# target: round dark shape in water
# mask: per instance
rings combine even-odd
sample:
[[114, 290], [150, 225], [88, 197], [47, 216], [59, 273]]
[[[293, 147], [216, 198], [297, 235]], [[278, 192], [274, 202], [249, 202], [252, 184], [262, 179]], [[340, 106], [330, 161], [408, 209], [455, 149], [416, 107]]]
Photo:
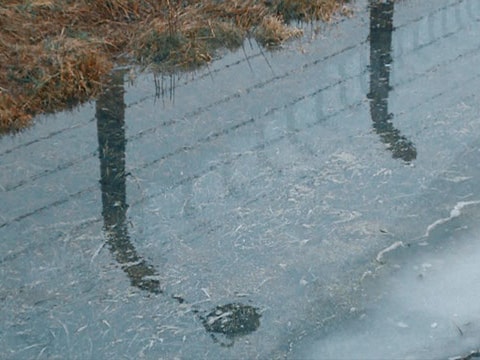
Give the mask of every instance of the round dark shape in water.
[[258, 313], [256, 308], [238, 303], [231, 303], [226, 305], [218, 306], [203, 319], [203, 325], [208, 332], [225, 334], [226, 338], [232, 338], [239, 335], [245, 335], [255, 331], [259, 327], [261, 314]]

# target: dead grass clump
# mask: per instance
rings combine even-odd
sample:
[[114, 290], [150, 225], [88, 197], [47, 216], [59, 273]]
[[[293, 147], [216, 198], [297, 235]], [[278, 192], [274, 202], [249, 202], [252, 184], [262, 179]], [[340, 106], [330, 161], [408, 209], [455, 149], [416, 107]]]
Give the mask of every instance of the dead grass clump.
[[101, 18], [105, 20], [121, 21], [128, 20], [133, 20], [138, 18], [140, 14], [141, 10], [141, 2], [128, 0], [109, 0], [103, 1], [87, 0], [84, 2], [92, 8], [97, 14], [101, 15]]
[[290, 39], [295, 37], [299, 37], [303, 34], [303, 30], [293, 27], [289, 26], [284, 22], [280, 16], [268, 16], [263, 19], [261, 23], [255, 32], [255, 37], [258, 42], [262, 45], [268, 47], [276, 46]]
[[[15, 129], [21, 127], [29, 116], [34, 114], [40, 109], [48, 112], [66, 108], [97, 95], [101, 89], [102, 77], [110, 71], [112, 65], [108, 58], [92, 44], [82, 40], [61, 37], [52, 40], [48, 39], [34, 46], [18, 46], [14, 49], [10, 49], [10, 54], [13, 58], [6, 70], [6, 77], [9, 82], [11, 90], [8, 97], [0, 105], [0, 120], [4, 128]], [[14, 112], [7, 106], [13, 102], [17, 105]], [[8, 118], [12, 116], [18, 116], [21, 112], [25, 113], [18, 118]]]
[[212, 21], [206, 26], [202, 27], [198, 29], [198, 38], [206, 40], [212, 50], [218, 49], [224, 47], [230, 50], [234, 50], [241, 46], [246, 35], [246, 31], [242, 29], [237, 27], [232, 23], [228, 22]]
[[43, 55], [38, 56], [40, 59], [41, 77], [34, 79], [31, 95], [33, 96], [37, 95], [43, 99], [42, 107], [48, 111], [52, 111], [60, 107], [64, 104], [71, 105], [72, 103], [84, 101], [97, 95], [101, 89], [102, 85], [102, 79], [111, 69], [112, 63], [98, 45], [85, 40], [61, 37], [52, 41], [41, 44], [46, 50]]
[[5, 90], [0, 88], [0, 134], [3, 132], [12, 132], [17, 131], [26, 127], [29, 125], [31, 119], [31, 115], [26, 113], [22, 108], [22, 104], [17, 101], [9, 94], [5, 92]]
[[[219, 48], [235, 49], [241, 45], [246, 34], [246, 30], [235, 25], [236, 13], [229, 13], [225, 7], [221, 13], [211, 4], [202, 4], [198, 6], [182, 9], [177, 12], [174, 17], [170, 16], [166, 19], [153, 18], [150, 22], [145, 22], [139, 35], [132, 38], [131, 42], [135, 56], [142, 63], [147, 65], [153, 63], [160, 66], [161, 71], [174, 71], [178, 69], [189, 69], [197, 67], [211, 61]], [[219, 17], [211, 17], [213, 13], [219, 13]]]
[[204, 13], [206, 17], [227, 23], [232, 23], [237, 27], [245, 31], [246, 31], [259, 24], [265, 16], [271, 14], [269, 8], [262, 2], [255, 0], [244, 0], [242, 1], [207, 1], [201, 8], [202, 13]]
[[339, 1], [335, 0], [278, 0], [274, 2], [276, 10], [287, 22], [295, 20], [308, 21], [317, 20], [330, 21], [333, 14], [339, 10], [340, 10], [343, 4], [350, 1], [348, 0]]
[[135, 57], [145, 63], [161, 63], [161, 69], [165, 71], [174, 71], [178, 69], [189, 69], [206, 63], [215, 57], [216, 51], [221, 48], [234, 49], [242, 45], [244, 39], [250, 29], [259, 24], [268, 13], [268, 8], [256, 0], [247, 0], [239, 1], [194, 0], [185, 2], [180, 6], [178, 2], [170, 2], [170, 7], [163, 18], [155, 18], [143, 23], [141, 35], [132, 37], [131, 42], [135, 51]]
[[32, 116], [41, 112], [59, 110], [94, 97], [101, 91], [103, 77], [115, 63], [127, 61], [147, 66], [153, 63], [160, 64], [157, 69], [171, 72], [180, 69], [189, 69], [210, 62], [220, 48], [234, 49], [242, 45], [245, 38], [253, 34], [262, 45], [274, 46], [301, 34], [300, 30], [288, 25], [289, 20], [329, 20], [332, 13], [339, 10], [347, 0], [144, 0], [140, 1], [132, 0], [5, 0], [0, 2], [0, 133], [24, 127]]
[[137, 38], [132, 39], [132, 47], [133, 47], [137, 57], [143, 63], [148, 63], [152, 62], [159, 63], [169, 60], [174, 50], [185, 44], [187, 40], [180, 32], [176, 31], [171, 32], [167, 31], [167, 23], [163, 20], [154, 19], [146, 25], [144, 30], [139, 35]]

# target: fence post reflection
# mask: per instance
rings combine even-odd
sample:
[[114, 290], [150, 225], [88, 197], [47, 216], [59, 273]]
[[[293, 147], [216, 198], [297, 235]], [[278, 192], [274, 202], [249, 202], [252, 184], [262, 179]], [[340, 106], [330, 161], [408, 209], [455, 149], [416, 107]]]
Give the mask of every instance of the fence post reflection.
[[370, 110], [374, 129], [392, 153], [393, 158], [399, 158], [409, 162], [416, 159], [417, 153], [414, 144], [401, 134], [399, 130], [394, 127], [391, 121], [394, 115], [388, 112], [388, 98], [390, 89], [390, 69], [392, 61], [391, 53], [392, 49], [393, 18], [394, 10], [394, 0], [370, 0], [370, 92], [368, 96], [370, 100]]
[[98, 136], [101, 179], [102, 203], [102, 212], [105, 234], [110, 250], [121, 267], [130, 279], [132, 285], [144, 290], [154, 293], [161, 293], [159, 280], [153, 278], [157, 275], [154, 267], [147, 263], [142, 257], [138, 255], [134, 246], [130, 240], [126, 218], [126, 212], [128, 208], [126, 196], [125, 149], [126, 145], [125, 126], [124, 82], [123, 80], [124, 72], [120, 71], [112, 74], [108, 85], [96, 103], [97, 132]]

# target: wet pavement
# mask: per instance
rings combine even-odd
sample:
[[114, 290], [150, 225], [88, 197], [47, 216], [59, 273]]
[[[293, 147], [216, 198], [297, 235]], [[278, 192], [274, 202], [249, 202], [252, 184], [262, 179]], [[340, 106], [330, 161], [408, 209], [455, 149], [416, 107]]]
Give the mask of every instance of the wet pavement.
[[[38, 118], [35, 126], [20, 134], [0, 139], [0, 352], [6, 359], [246, 359], [298, 358], [445, 357], [466, 354], [480, 345], [479, 313], [475, 307], [454, 303], [470, 312], [448, 307], [448, 294], [465, 290], [464, 299], [474, 299], [477, 271], [470, 255], [478, 253], [475, 243], [479, 233], [475, 221], [480, 213], [480, 121], [480, 70], [480, 3], [474, 0], [403, 1], [357, 2], [355, 16], [318, 29], [307, 25], [305, 37], [279, 51], [265, 52], [252, 41], [194, 74], [156, 77], [120, 69], [112, 75], [111, 87], [96, 101], [71, 111]], [[411, 316], [426, 309], [412, 304], [438, 294], [446, 301], [429, 301], [433, 315], [425, 319], [427, 342], [416, 342], [421, 316]], [[448, 265], [453, 263], [459, 289], [439, 291]], [[419, 292], [400, 304], [393, 299]], [[418, 275], [427, 280], [425, 287], [418, 285]], [[379, 343], [397, 346], [381, 348]]]

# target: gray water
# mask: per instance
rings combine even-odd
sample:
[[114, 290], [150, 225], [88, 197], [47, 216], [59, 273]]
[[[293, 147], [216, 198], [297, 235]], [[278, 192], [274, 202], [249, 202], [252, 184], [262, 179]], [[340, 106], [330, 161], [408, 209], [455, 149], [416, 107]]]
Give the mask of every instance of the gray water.
[[480, 3], [473, 0], [402, 1], [394, 3], [357, 1], [355, 15], [329, 25], [307, 26], [305, 37], [273, 52], [265, 52], [252, 41], [195, 73], [159, 77], [123, 68], [112, 74], [112, 86], [96, 101], [69, 112], [37, 117], [35, 126], [17, 135], [0, 137], [0, 354], [7, 359], [130, 359], [413, 358], [442, 358], [466, 354], [480, 346], [477, 306], [475, 302], [477, 238], [480, 194], [479, 175], [480, 130], [479, 115]]

